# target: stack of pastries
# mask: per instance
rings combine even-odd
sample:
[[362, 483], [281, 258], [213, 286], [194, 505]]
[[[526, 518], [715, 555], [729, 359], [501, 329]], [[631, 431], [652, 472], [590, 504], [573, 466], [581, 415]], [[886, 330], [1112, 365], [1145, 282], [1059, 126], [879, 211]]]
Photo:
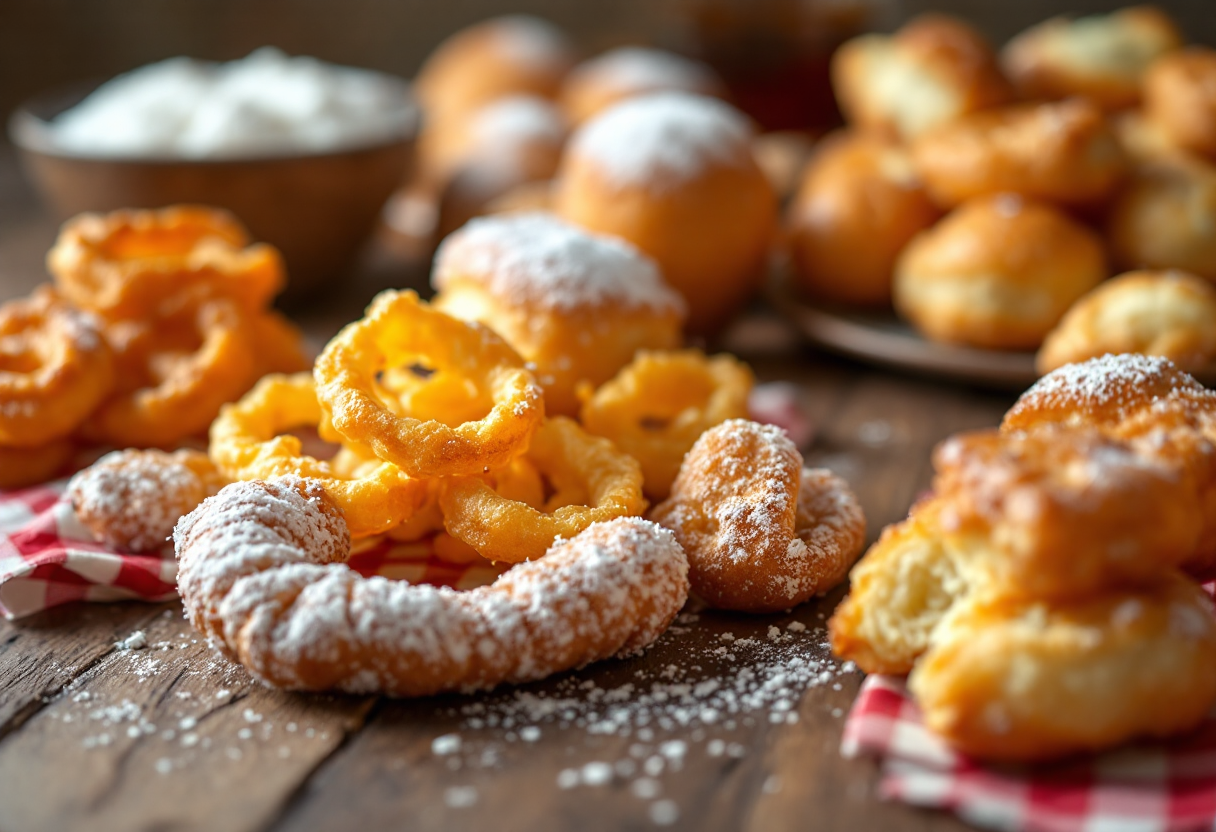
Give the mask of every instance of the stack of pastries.
[[244, 228], [228, 213], [204, 207], [181, 206], [157, 211], [119, 211], [106, 215], [84, 214], [64, 225], [47, 261], [54, 283], [38, 287], [29, 297], [4, 303], [0, 314], [0, 488], [16, 488], [50, 479], [68, 465], [81, 447], [164, 447], [204, 432], [222, 404], [239, 396], [266, 372], [292, 372], [308, 366], [309, 360], [299, 329], [268, 305], [285, 284], [281, 257], [272, 246], [251, 243]]
[[989, 760], [1036, 760], [1104, 749], [1135, 738], [1172, 736], [1195, 727], [1216, 703], [1216, 620], [1211, 599], [1197, 583], [1216, 575], [1216, 396], [1166, 359], [1129, 354], [1070, 364], [1045, 376], [1010, 409], [1000, 429], [957, 435], [937, 447], [932, 492], [913, 507], [907, 519], [887, 529], [851, 573], [851, 591], [830, 621], [832, 649], [869, 672], [904, 674], [930, 728], [962, 751]]
[[[866, 35], [845, 44], [833, 59], [833, 84], [849, 126], [819, 144], [786, 215], [791, 263], [804, 291], [823, 302], [881, 307], [888, 304], [931, 340], [992, 349], [1037, 350], [1040, 372], [1109, 352], [1138, 351], [1168, 357], [1189, 369], [1200, 369], [1216, 358], [1209, 333], [1216, 325], [1208, 281], [1216, 281], [1216, 189], [1216, 50], [1186, 46], [1177, 26], [1158, 8], [1144, 6], [1076, 19], [1052, 18], [1017, 36], [998, 52], [966, 22], [939, 15], [920, 16], [892, 35]], [[1104, 283], [1111, 274], [1135, 269], [1135, 277]]]

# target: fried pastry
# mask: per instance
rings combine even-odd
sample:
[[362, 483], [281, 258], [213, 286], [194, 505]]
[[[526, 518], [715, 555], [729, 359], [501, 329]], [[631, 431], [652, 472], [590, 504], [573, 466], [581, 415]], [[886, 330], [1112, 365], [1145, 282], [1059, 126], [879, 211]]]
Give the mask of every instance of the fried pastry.
[[1107, 354], [1138, 353], [1167, 357], [1183, 370], [1192, 371], [1204, 368], [1216, 359], [1216, 287], [1199, 277], [1180, 271], [1141, 271], [1126, 273], [1101, 284], [1074, 304], [1045, 340], [1036, 357], [1036, 368], [1044, 374], [1067, 364], [1081, 362]]
[[671, 489], [671, 496], [653, 510], [650, 518], [672, 530], [689, 558], [691, 588], [713, 607], [757, 613], [787, 610], [840, 584], [865, 542], [865, 518], [856, 498], [842, 479], [823, 469], [804, 469], [802, 456], [781, 429], [734, 418], [706, 431], [690, 450]]
[[555, 211], [565, 219], [593, 231], [622, 237], [656, 260], [665, 280], [684, 296], [689, 308], [688, 327], [696, 333], [709, 334], [723, 325], [758, 288], [776, 227], [777, 206], [772, 187], [752, 156], [752, 127], [742, 113], [715, 99], [683, 93], [656, 93], [621, 101], [585, 123], [572, 135], [559, 170], [554, 198]]
[[1004, 193], [966, 202], [933, 227], [917, 236], [901, 254], [896, 267], [893, 298], [897, 311], [932, 340], [999, 349], [1034, 349], [1074, 302], [1107, 276], [1103, 244], [1093, 232], [1053, 207]]

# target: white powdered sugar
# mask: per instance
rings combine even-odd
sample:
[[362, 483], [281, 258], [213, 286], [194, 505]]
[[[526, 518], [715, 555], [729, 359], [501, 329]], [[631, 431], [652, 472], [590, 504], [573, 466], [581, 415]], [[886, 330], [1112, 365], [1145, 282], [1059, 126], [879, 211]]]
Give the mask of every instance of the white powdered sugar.
[[661, 192], [696, 178], [714, 166], [741, 167], [751, 163], [752, 130], [745, 116], [725, 103], [708, 97], [676, 92], [663, 92], [631, 98], [613, 106], [589, 121], [573, 135], [568, 152], [575, 158], [591, 164], [616, 188], [640, 187], [655, 192]]
[[436, 255], [432, 283], [441, 292], [461, 280], [479, 281], [490, 293], [512, 303], [562, 311], [595, 308], [610, 303], [630, 308], [683, 311], [683, 299], [664, 282], [655, 263], [624, 240], [588, 232], [546, 213], [524, 213], [477, 218], [444, 240]]
[[580, 65], [571, 72], [567, 82], [572, 87], [592, 87], [622, 96], [661, 91], [681, 91], [691, 93], [711, 93], [717, 85], [717, 80], [712, 70], [704, 64], [664, 50], [631, 46], [611, 50]]

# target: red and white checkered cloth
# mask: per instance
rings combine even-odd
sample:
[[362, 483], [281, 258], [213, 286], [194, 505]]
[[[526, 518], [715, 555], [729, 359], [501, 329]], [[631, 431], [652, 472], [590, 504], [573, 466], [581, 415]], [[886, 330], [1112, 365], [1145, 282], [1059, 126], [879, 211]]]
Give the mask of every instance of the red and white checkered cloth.
[[966, 821], [980, 827], [1011, 832], [1185, 832], [1216, 829], [1216, 713], [1191, 735], [1169, 742], [1143, 743], [1061, 764], [1029, 766], [988, 766], [958, 755], [924, 727], [921, 717], [901, 678], [867, 676], [845, 724], [841, 750], [844, 757], [875, 756], [881, 760], [881, 796], [916, 805], [950, 810]]
[[[67, 479], [24, 490], [0, 494], [0, 614], [11, 620], [71, 601], [168, 600], [176, 597], [176, 561], [169, 545], [160, 553], [138, 555], [112, 551], [94, 542], [90, 533], [77, 520], [70, 504], [63, 499]], [[488, 565], [456, 565], [434, 558], [429, 540], [407, 544], [381, 539], [357, 542], [349, 565], [364, 575], [378, 574], [397, 579], [466, 589], [494, 581], [498, 573]]]

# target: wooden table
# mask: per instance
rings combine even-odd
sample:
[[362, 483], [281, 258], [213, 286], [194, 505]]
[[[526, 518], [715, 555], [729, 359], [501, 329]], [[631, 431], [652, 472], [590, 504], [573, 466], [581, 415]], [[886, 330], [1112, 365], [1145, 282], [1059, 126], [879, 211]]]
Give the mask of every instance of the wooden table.
[[[514, 691], [487, 697], [445, 697], [411, 703], [371, 697], [293, 695], [263, 688], [202, 644], [182, 618], [180, 604], [71, 605], [0, 627], [0, 830], [276, 830], [475, 829], [480, 830], [670, 828], [694, 830], [944, 830], [965, 828], [953, 817], [880, 802], [875, 795], [876, 769], [870, 761], [844, 761], [837, 751], [844, 717], [862, 677], [838, 670], [794, 700], [794, 717], [765, 708], [707, 725], [630, 727], [628, 737], [530, 717], [522, 724], [477, 727], [479, 702], [492, 714]], [[796, 383], [817, 428], [807, 462], [833, 468], [852, 483], [868, 512], [870, 536], [904, 515], [914, 496], [928, 484], [931, 446], [954, 430], [995, 425], [1012, 398], [895, 376], [814, 354], [771, 317], [749, 318], [730, 340], [763, 379]], [[822, 627], [842, 591], [782, 616], [749, 617], [707, 613], [691, 616], [642, 659], [606, 663], [525, 689], [545, 701], [560, 691], [578, 714], [597, 693], [631, 682], [639, 694], [674, 674], [685, 683], [737, 677], [748, 653], [717, 661], [741, 639], [754, 638], [772, 662], [775, 649], [828, 664]], [[0, 301], [20, 293], [41, 279], [41, 260], [55, 227], [37, 210], [6, 156], [0, 155]], [[419, 275], [382, 257], [368, 262], [337, 298], [297, 315], [319, 340], [355, 314], [377, 285], [418, 281]], [[116, 649], [115, 643], [142, 629], [149, 646], [138, 650]]]

